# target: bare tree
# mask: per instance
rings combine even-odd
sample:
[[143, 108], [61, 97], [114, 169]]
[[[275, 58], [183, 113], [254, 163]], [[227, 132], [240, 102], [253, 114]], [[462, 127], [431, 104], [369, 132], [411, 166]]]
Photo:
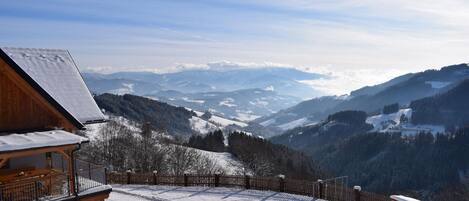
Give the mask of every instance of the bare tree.
[[225, 174], [223, 167], [222, 167], [216, 163], [215, 159], [208, 157], [209, 156], [200, 155], [199, 159], [198, 159], [194, 165], [193, 170], [195, 173], [204, 175], [205, 174]]
[[169, 156], [167, 161], [168, 163], [169, 169], [169, 173], [177, 175], [181, 175], [191, 170], [192, 168], [199, 159], [200, 158], [200, 154], [195, 151], [195, 150], [180, 146], [176, 145], [175, 145], [173, 146], [172, 146], [169, 152]]

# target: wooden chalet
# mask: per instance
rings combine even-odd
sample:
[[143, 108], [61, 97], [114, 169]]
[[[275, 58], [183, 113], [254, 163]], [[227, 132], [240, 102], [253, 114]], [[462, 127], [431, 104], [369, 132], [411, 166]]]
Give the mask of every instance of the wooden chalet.
[[17, 48], [0, 48], [0, 201], [55, 200], [78, 200], [101, 201], [106, 199], [111, 191], [110, 186], [106, 185], [104, 168], [75, 159], [74, 154], [89, 139], [75, 134], [78, 130], [83, 129], [85, 124], [102, 122], [105, 118], [99, 109], [84, 82], [76, 65], [68, 51], [64, 50]]

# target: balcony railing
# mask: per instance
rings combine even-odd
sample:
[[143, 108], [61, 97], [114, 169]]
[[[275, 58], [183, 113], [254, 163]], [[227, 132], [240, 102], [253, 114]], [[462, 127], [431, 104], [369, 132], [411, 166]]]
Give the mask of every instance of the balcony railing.
[[88, 162], [82, 160], [76, 159], [75, 163], [76, 169], [75, 177], [76, 181], [77, 188], [77, 192], [80, 193], [86, 192], [86, 191], [106, 184], [106, 169], [102, 166], [98, 165]]
[[0, 201], [25, 201], [60, 200], [70, 200], [67, 198], [84, 195], [89, 191], [106, 184], [106, 172], [104, 167], [100, 166], [80, 160], [75, 160], [75, 174], [73, 175], [75, 180], [75, 192], [71, 192], [71, 180], [69, 175], [65, 172], [51, 170], [50, 173], [43, 175], [20, 180], [4, 184], [0, 184]]
[[19, 201], [42, 200], [54, 200], [70, 196], [69, 185], [69, 176], [64, 173], [52, 173], [45, 176], [41, 176], [35, 177], [0, 185], [0, 201]]

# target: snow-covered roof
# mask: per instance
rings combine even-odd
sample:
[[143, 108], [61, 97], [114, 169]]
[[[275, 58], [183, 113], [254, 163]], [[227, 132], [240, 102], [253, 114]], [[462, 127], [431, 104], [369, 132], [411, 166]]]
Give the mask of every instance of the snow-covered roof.
[[401, 195], [391, 195], [390, 198], [396, 201], [419, 201], [419, 200], [412, 198]]
[[42, 94], [47, 99], [63, 113], [69, 113], [64, 115], [70, 119], [70, 115], [75, 120], [82, 124], [104, 120], [104, 115], [102, 114], [84, 82], [78, 69], [70, 54], [67, 50], [49, 49], [17, 48], [1, 48], [2, 51], [15, 63], [12, 66], [23, 78], [36, 88], [36, 84], [40, 87], [39, 91], [43, 90], [47, 95]]
[[62, 130], [53, 130], [51, 131], [35, 132], [19, 134], [0, 135], [0, 152], [15, 151], [35, 148], [44, 147], [59, 146], [64, 145], [79, 144], [86, 141], [87, 143], [88, 139]]

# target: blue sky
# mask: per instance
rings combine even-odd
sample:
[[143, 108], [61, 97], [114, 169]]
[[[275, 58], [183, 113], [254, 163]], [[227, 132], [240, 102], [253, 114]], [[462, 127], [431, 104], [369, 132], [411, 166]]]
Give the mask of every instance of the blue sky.
[[241, 67], [284, 66], [333, 75], [336, 79], [310, 83], [334, 94], [345, 93], [352, 89], [365, 85], [375, 84], [403, 73], [419, 71], [451, 64], [468, 62], [469, 44], [469, 3], [462, 1], [444, 1], [422, 0], [418, 1], [396, 0], [259, 0], [139, 0], [129, 1], [107, 0], [28, 0], [0, 0], [0, 46], [38, 47], [68, 49], [76, 59], [81, 69], [101, 71], [146, 70], [165, 72], [189, 68], [208, 68], [214, 63], [236, 65]]

